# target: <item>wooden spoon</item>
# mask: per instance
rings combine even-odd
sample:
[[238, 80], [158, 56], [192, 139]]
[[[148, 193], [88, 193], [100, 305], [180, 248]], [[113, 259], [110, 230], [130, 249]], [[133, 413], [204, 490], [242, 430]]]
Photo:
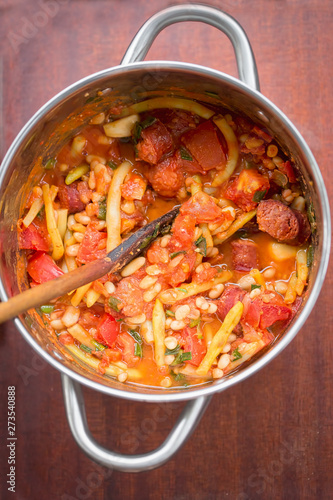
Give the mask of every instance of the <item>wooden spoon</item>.
[[30, 309], [47, 303], [52, 300], [93, 281], [98, 279], [110, 272], [117, 272], [128, 263], [142, 252], [158, 235], [169, 230], [168, 225], [169, 227], [179, 211], [179, 207], [176, 207], [162, 216], [148, 224], [136, 232], [104, 257], [82, 266], [57, 278], [44, 283], [29, 289], [11, 298], [6, 302], [0, 303], [0, 323], [10, 319]]

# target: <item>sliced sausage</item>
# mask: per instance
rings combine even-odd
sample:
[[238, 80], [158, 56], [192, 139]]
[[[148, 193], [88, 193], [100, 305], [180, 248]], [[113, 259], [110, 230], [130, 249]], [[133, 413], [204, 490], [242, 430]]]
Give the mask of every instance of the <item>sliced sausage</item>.
[[282, 202], [273, 200], [264, 200], [259, 203], [257, 211], [257, 220], [260, 230], [267, 233], [279, 241], [286, 242], [293, 240], [298, 237], [300, 226], [298, 218], [295, 212], [289, 207], [283, 204]]
[[67, 185], [62, 181], [59, 186], [58, 197], [60, 201], [61, 208], [67, 208], [69, 214], [84, 211], [85, 207], [84, 203], [80, 200], [80, 194], [77, 188], [77, 182]]
[[233, 268], [238, 271], [242, 271], [249, 272], [250, 270], [258, 267], [258, 256], [257, 245], [253, 241], [247, 240], [238, 239], [231, 242], [232, 250], [232, 258]]
[[171, 134], [161, 121], [157, 119], [152, 125], [143, 130], [142, 129], [140, 140], [137, 145], [138, 158], [149, 163], [150, 164], [155, 165], [159, 162], [163, 155], [171, 151], [173, 147], [173, 143]]
[[172, 197], [176, 196], [178, 190], [184, 185], [185, 181], [178, 158], [175, 155], [167, 158], [155, 166], [151, 167], [145, 171], [145, 174], [153, 188], [159, 195], [166, 197]]

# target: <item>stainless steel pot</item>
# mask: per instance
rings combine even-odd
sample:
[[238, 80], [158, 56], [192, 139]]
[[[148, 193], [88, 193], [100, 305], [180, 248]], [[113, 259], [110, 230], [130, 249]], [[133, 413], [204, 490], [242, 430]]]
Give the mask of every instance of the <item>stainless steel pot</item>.
[[[16, 232], [11, 230], [22, 209], [21, 203], [29, 188], [26, 184], [31, 167], [39, 156], [46, 158], [59, 148], [74, 130], [79, 130], [84, 115], [87, 121], [94, 114], [119, 101], [127, 103], [162, 94], [192, 97], [240, 112], [271, 132], [286, 152], [294, 159], [306, 189], [308, 201], [312, 204], [316, 218], [315, 257], [303, 306], [286, 333], [250, 364], [237, 372], [203, 386], [180, 389], [165, 390], [120, 383], [110, 379], [106, 380], [64, 356], [50, 340], [35, 314], [25, 314], [15, 321], [18, 330], [39, 355], [61, 372], [65, 405], [70, 428], [77, 443], [89, 457], [102, 465], [123, 471], [134, 472], [152, 469], [165, 463], [178, 450], [193, 431], [214, 393], [222, 391], [245, 379], [263, 367], [287, 346], [302, 326], [313, 308], [323, 283], [329, 259], [331, 234], [329, 204], [323, 180], [317, 164], [306, 143], [294, 126], [280, 110], [260, 93], [256, 65], [250, 44], [244, 31], [232, 17], [212, 7], [191, 4], [168, 8], [149, 19], [137, 33], [119, 66], [99, 72], [81, 80], [58, 94], [39, 110], [21, 131], [11, 146], [2, 164], [0, 177], [1, 275], [0, 293], [3, 301], [21, 290], [17, 270], [22, 262], [18, 249]], [[87, 425], [80, 384], [112, 396], [144, 402], [165, 402], [189, 401], [167, 439], [159, 448], [147, 454], [126, 456], [104, 449], [92, 438]], [[234, 48], [241, 81], [220, 72], [194, 64], [161, 61], [141, 62], [158, 33], [171, 24], [183, 21], [199, 21], [212, 25], [225, 33], [230, 39]], [[81, 115], [83, 106], [86, 111]]]

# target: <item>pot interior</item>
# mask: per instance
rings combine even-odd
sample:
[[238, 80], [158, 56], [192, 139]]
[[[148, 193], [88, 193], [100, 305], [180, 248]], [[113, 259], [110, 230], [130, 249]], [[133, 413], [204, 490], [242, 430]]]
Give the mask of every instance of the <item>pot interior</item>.
[[[308, 205], [311, 209], [314, 234], [315, 256], [303, 305], [288, 332], [291, 340], [309, 313], [318, 294], [325, 269], [319, 272], [322, 255], [329, 247], [327, 208], [324, 204], [326, 194], [318, 168], [307, 146], [289, 121], [271, 104], [259, 94], [247, 88], [237, 80], [207, 69], [179, 63], [139, 63], [126, 68], [118, 67], [92, 76], [65, 90], [41, 109], [18, 136], [6, 157], [1, 169], [0, 208], [1, 279], [3, 284], [2, 295], [13, 296], [28, 287], [24, 255], [19, 251], [16, 227], [16, 222], [23, 211], [24, 203], [32, 185], [27, 185], [27, 179], [34, 167], [33, 174], [30, 178], [33, 183], [37, 183], [42, 173], [34, 166], [42, 157], [42, 164], [54, 155], [69, 138], [80, 130], [93, 116], [118, 104], [131, 104], [151, 97], [168, 96], [198, 99], [203, 103], [219, 106], [246, 116], [273, 135], [284, 152], [293, 159], [304, 186]], [[141, 386], [133, 383], [123, 384], [115, 380], [103, 377], [76, 363], [56, 345], [47, 331], [40, 316], [35, 311], [21, 315], [18, 325], [24, 336], [35, 349], [57, 367], [70, 369], [72, 375], [81, 375], [80, 381], [89, 385], [89, 381], [97, 382], [101, 390], [129, 398], [134, 393], [142, 395], [155, 394], [162, 396], [166, 391], [159, 388]], [[218, 391], [237, 381], [234, 371], [221, 380], [208, 383]], [[273, 358], [267, 354], [277, 349], [282, 339], [278, 339], [250, 363], [259, 366], [258, 360], [263, 356]], [[307, 303], [318, 280], [319, 284], [314, 291], [315, 298], [307, 309]], [[184, 389], [169, 389], [167, 394], [184, 393]], [[198, 386], [186, 389], [186, 393], [196, 393]], [[245, 364], [240, 371], [248, 370]]]

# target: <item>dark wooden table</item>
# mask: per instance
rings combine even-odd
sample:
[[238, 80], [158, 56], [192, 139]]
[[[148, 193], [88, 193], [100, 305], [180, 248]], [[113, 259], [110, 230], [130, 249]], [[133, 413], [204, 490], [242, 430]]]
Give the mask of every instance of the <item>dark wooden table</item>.
[[[65, 416], [59, 373], [40, 360], [28, 346], [10, 322], [1, 326], [1, 404], [0, 425], [1, 447], [1, 498], [81, 500], [138, 499], [212, 500], [225, 498], [230, 500], [283, 499], [288, 500], [333, 498], [332, 376], [332, 285], [333, 271], [331, 267], [316, 307], [299, 335], [282, 354], [259, 373], [228, 391], [214, 397], [198, 428], [180, 452], [162, 468], [141, 474], [127, 474], [111, 471], [102, 475], [78, 448], [70, 433]], [[20, 129], [39, 107], [63, 88], [84, 76], [118, 63], [135, 32], [150, 15], [169, 5], [168, 1], [122, 0], [61, 0], [1, 0], [0, 118], [1, 158]], [[207, 2], [227, 11], [239, 20], [250, 38], [258, 64], [262, 92], [287, 114], [304, 136], [318, 161], [330, 195], [333, 196], [333, 182], [329, 172], [332, 162], [332, 90], [333, 70], [332, 3], [328, 0], [303, 1], [217, 0]], [[92, 432], [102, 444], [124, 452], [149, 451], [165, 438], [182, 406], [171, 407], [153, 432], [143, 424], [153, 417], [157, 405], [146, 405], [110, 398], [85, 389], [88, 418]], [[236, 67], [230, 42], [215, 29], [199, 24], [187, 23], [169, 28], [160, 35], [148, 55], [149, 59], [171, 59], [199, 63], [236, 76]], [[15, 385], [17, 407], [16, 494], [7, 491], [6, 406], [7, 386]]]

